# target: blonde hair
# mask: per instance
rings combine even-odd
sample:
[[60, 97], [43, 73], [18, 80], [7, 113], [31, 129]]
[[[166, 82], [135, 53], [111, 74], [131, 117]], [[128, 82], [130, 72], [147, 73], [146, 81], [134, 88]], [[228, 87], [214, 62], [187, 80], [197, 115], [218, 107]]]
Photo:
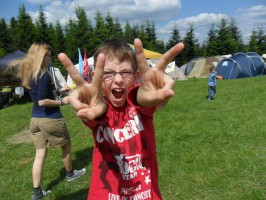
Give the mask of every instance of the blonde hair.
[[50, 47], [48, 44], [42, 43], [35, 43], [33, 44], [32, 44], [27, 53], [26, 57], [20, 60], [16, 60], [9, 64], [11, 66], [18, 66], [18, 77], [21, 78], [22, 82], [22, 86], [29, 89], [30, 87], [30, 80], [32, 79], [36, 81], [37, 81], [38, 75], [41, 71], [41, 77], [46, 71], [47, 66], [44, 66], [44, 62], [43, 61], [46, 54], [50, 51]]

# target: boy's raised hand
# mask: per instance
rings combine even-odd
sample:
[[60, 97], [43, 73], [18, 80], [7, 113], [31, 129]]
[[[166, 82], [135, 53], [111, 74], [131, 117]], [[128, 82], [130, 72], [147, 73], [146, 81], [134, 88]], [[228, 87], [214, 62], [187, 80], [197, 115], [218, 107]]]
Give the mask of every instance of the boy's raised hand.
[[78, 117], [79, 117], [84, 121], [88, 120], [92, 120], [102, 115], [106, 110], [106, 104], [102, 94], [102, 80], [105, 57], [102, 53], [98, 56], [96, 69], [94, 75], [92, 82], [90, 84], [85, 81], [71, 61], [65, 53], [59, 53], [58, 58], [64, 66], [68, 72], [70, 76], [77, 86], [77, 89], [74, 89], [70, 94], [68, 100], [71, 105], [76, 112]]
[[182, 52], [184, 46], [183, 42], [176, 45], [169, 50], [161, 57], [159, 61], [154, 68], [150, 68], [144, 54], [142, 43], [140, 39], [135, 39], [134, 43], [135, 51], [137, 58], [138, 66], [141, 78], [141, 82], [140, 87], [138, 91], [137, 97], [137, 101], [140, 105], [145, 106], [154, 106], [161, 107], [165, 105], [168, 101], [174, 94], [173, 87], [175, 82], [169, 75], [165, 74], [165, 70], [169, 62], [174, 59], [175, 56]]

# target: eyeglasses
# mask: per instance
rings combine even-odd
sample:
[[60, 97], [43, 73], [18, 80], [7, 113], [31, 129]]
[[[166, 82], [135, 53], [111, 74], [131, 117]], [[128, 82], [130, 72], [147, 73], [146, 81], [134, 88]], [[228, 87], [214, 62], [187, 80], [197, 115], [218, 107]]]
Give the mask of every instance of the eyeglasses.
[[116, 74], [120, 74], [123, 79], [129, 79], [133, 77], [133, 72], [131, 71], [123, 71], [119, 72], [112, 71], [108, 72], [104, 72], [103, 75], [103, 79], [106, 81], [113, 80], [115, 78]]

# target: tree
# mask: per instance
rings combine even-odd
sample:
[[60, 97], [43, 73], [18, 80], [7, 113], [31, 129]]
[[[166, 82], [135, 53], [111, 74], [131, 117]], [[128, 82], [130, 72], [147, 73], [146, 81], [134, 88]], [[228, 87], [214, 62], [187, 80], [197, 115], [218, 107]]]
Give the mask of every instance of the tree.
[[93, 28], [90, 21], [87, 16], [86, 13], [83, 8], [79, 7], [78, 6], [75, 10], [76, 16], [77, 16], [77, 20], [75, 21], [71, 19], [68, 22], [65, 30], [66, 32], [66, 41], [65, 43], [67, 52], [74, 63], [78, 63], [78, 48], [82, 49], [80, 50], [82, 51], [86, 49], [89, 51], [88, 55], [93, 54], [95, 50], [95, 43], [93, 37]]
[[124, 33], [124, 37], [125, 41], [131, 44], [132, 44], [132, 42], [134, 39], [133, 32], [131, 27], [128, 21], [126, 21], [125, 29]]
[[137, 38], [141, 39], [142, 43], [144, 48], [149, 49], [150, 49], [150, 43], [149, 45], [148, 35], [146, 33], [144, 24], [141, 24], [140, 27], [139, 32]]
[[20, 50], [26, 52], [35, 40], [35, 31], [34, 33], [35, 27], [30, 16], [26, 13], [25, 6], [23, 5], [22, 4], [19, 8], [19, 13], [17, 22], [17, 26], [13, 28], [14, 34], [14, 38], [15, 48]]
[[53, 55], [56, 55], [53, 58], [55, 66], [57, 66], [59, 67], [62, 74], [66, 74], [66, 71], [64, 67], [62, 67], [60, 62], [57, 57], [59, 53], [64, 52], [66, 51], [65, 42], [65, 37], [61, 26], [58, 19], [57, 21], [56, 21], [56, 22], [54, 34], [53, 40], [54, 42], [52, 43], [53, 49]]
[[38, 17], [36, 21], [36, 25], [35, 26], [36, 28], [35, 32], [36, 36], [35, 41], [38, 42], [44, 42], [49, 44], [51, 40], [51, 39], [49, 35], [48, 28], [48, 24], [47, 24], [45, 15], [42, 9], [42, 6], [39, 7], [39, 12]]
[[244, 49], [243, 38], [242, 40], [241, 30], [240, 32], [238, 25], [237, 27], [237, 23], [235, 19], [231, 18], [230, 22], [228, 26], [229, 31], [231, 35], [232, 39], [231, 43], [233, 47], [233, 50], [236, 52], [241, 52], [245, 51]]
[[219, 25], [218, 24], [217, 37], [217, 43], [220, 45], [215, 49], [218, 51], [220, 55], [233, 54], [237, 52], [238, 51], [237, 46], [238, 43], [234, 40], [234, 36], [232, 34], [232, 27], [231, 30], [229, 24], [228, 26], [228, 21], [224, 18], [222, 18]]
[[105, 18], [105, 24], [107, 31], [108, 38], [109, 37], [114, 37], [115, 33], [115, 27], [113, 18], [110, 13], [111, 12], [108, 12], [106, 17]]
[[12, 51], [17, 50], [16, 39], [15, 40], [16, 36], [15, 31], [17, 27], [18, 22], [17, 21], [13, 16], [10, 21], [10, 23], [9, 28], [12, 39], [12, 44], [11, 42], [12, 47]]
[[248, 46], [249, 51], [254, 52], [258, 52], [259, 48], [257, 42], [257, 33], [255, 29], [252, 31], [252, 33], [250, 37], [249, 44], [249, 48]]
[[101, 11], [97, 11], [96, 14], [95, 18], [96, 24], [94, 31], [94, 39], [95, 51], [102, 42], [109, 38], [108, 31], [108, 30], [105, 24], [105, 21], [101, 13], [99, 12]]
[[[12, 46], [12, 38], [11, 33], [7, 24], [6, 23], [4, 18], [1, 18], [0, 21], [0, 49], [2, 49], [2, 56], [7, 53], [9, 53], [13, 51]], [[0, 56], [1, 58], [1, 54]]]
[[155, 50], [156, 42], [157, 38], [155, 28], [154, 22], [148, 20], [146, 23], [145, 28], [145, 32], [147, 43], [146, 48], [150, 49], [151, 50]]
[[118, 18], [115, 19], [114, 28], [114, 37], [116, 38], [120, 38], [120, 39], [124, 37], [123, 30]]
[[[177, 28], [177, 27], [176, 23], [173, 30], [172, 29], [170, 40], [169, 38], [167, 45], [166, 43], [166, 48], [169, 49], [176, 45], [177, 44], [182, 41], [181, 38], [179, 31]], [[175, 60], [177, 66], [181, 66], [183, 62], [182, 59], [183, 58], [179, 55], [180, 56], [175, 57], [174, 61]]]
[[251, 51], [255, 52], [261, 55], [262, 53], [263, 55], [266, 51], [266, 36], [264, 32], [262, 25], [261, 27], [256, 27], [256, 29], [253, 29], [252, 34], [251, 34], [248, 46], [248, 50]]
[[205, 51], [204, 55], [207, 56], [212, 56], [219, 55], [218, 48], [219, 50], [219, 44], [217, 42], [217, 38], [218, 38], [217, 34], [217, 30], [215, 30], [215, 26], [216, 25], [212, 24], [207, 34], [207, 40], [204, 45], [205, 49]]
[[261, 55], [262, 54], [266, 52], [266, 36], [264, 32], [262, 25], [261, 27], [257, 27], [257, 37], [258, 51], [257, 53]]
[[199, 47], [198, 41], [195, 36], [194, 31], [195, 29], [193, 24], [190, 24], [186, 32], [185, 36], [183, 40], [184, 46], [185, 44], [185, 49], [183, 51], [180, 56], [181, 57], [183, 62], [188, 62], [194, 58], [198, 57], [197, 56], [197, 52], [196, 52], [198, 45]]
[[68, 56], [72, 61], [73, 63], [77, 63], [78, 61], [77, 47], [75, 42], [76, 40], [75, 36], [76, 26], [75, 22], [71, 19], [69, 19], [66, 25], [65, 30], [65, 38], [66, 38], [65, 42], [66, 48], [66, 52]]

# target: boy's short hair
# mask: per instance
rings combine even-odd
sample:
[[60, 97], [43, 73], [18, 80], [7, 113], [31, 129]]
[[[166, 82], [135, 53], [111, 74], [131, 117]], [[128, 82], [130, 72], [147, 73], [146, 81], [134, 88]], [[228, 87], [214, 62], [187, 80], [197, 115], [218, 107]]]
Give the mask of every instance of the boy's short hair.
[[137, 67], [137, 61], [135, 53], [133, 49], [124, 41], [117, 39], [113, 38], [109, 38], [111, 39], [107, 39], [97, 50], [94, 54], [94, 66], [96, 66], [98, 56], [100, 53], [104, 53], [106, 57], [107, 60], [115, 57], [116, 58], [121, 62], [125, 61], [129, 61], [132, 65], [134, 72], [136, 72], [138, 68]]
[[215, 70], [215, 67], [210, 67], [209, 71], [211, 72]]

